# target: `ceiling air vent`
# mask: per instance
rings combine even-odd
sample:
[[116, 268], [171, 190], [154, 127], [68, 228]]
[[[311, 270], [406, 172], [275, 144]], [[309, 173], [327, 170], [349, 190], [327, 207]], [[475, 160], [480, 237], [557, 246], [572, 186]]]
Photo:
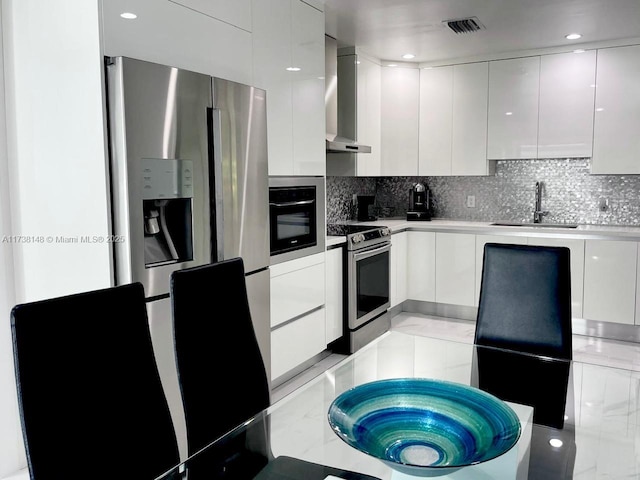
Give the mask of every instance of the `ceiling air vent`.
[[443, 22], [452, 30], [457, 34], [461, 34], [472, 33], [480, 30], [484, 30], [485, 26], [475, 17], [471, 17], [467, 18], [454, 20], [448, 20]]

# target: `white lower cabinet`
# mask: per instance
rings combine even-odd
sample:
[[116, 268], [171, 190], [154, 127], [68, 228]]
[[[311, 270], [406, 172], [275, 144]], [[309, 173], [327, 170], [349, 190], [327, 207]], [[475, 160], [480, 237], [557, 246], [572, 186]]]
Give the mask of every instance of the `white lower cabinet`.
[[390, 259], [390, 306], [393, 307], [402, 303], [407, 299], [407, 244], [408, 232], [401, 232], [396, 234], [392, 235], [391, 239], [392, 245]]
[[325, 301], [325, 252], [270, 266], [271, 286], [271, 324], [272, 328], [291, 319], [304, 314], [323, 305]]
[[475, 269], [476, 257], [475, 234], [436, 233], [436, 257], [435, 272], [436, 278], [435, 301], [439, 303], [469, 306], [475, 306]]
[[271, 286], [271, 380], [275, 379], [326, 349], [326, 326], [325, 303], [326, 297], [325, 252], [270, 266]]
[[325, 305], [326, 325], [326, 343], [328, 344], [341, 337], [343, 332], [343, 262], [344, 248], [334, 248], [326, 252], [326, 301]]
[[436, 255], [436, 244], [434, 232], [429, 232], [409, 231], [407, 239], [407, 297], [413, 300], [435, 302], [436, 279], [435, 275]]
[[476, 267], [475, 282], [475, 302], [474, 306], [479, 306], [479, 299], [483, 267], [484, 250], [484, 246], [488, 243], [513, 244], [527, 244], [527, 237], [521, 237], [501, 235], [476, 235], [476, 258], [475, 263]]
[[585, 240], [579, 240], [552, 238], [530, 237], [527, 244], [534, 245], [549, 246], [568, 247], [570, 251], [571, 292], [572, 306], [572, 318], [583, 318], [583, 301], [584, 279], [585, 253]]
[[635, 319], [637, 264], [637, 243], [624, 241], [594, 240], [585, 240], [584, 282], [584, 294], [583, 315], [585, 319], [627, 324], [634, 324]]
[[274, 380], [318, 354], [326, 348], [325, 333], [325, 309], [321, 308], [294, 321], [273, 330], [271, 334], [271, 379]]

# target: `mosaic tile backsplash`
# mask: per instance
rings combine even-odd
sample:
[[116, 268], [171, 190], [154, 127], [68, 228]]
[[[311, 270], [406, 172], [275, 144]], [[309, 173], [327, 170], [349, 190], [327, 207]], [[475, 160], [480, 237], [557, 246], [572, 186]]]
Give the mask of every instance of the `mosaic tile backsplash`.
[[[590, 175], [590, 159], [578, 158], [574, 159], [548, 159], [497, 161], [494, 176], [402, 177], [327, 177], [327, 222], [331, 223], [355, 219], [357, 214], [352, 195], [376, 195], [375, 212], [379, 218], [404, 217], [409, 206], [409, 191], [415, 182], [423, 183], [430, 189], [433, 218], [489, 222], [501, 221], [518, 222], [533, 222], [536, 182], [543, 182], [542, 199], [542, 210], [549, 212], [542, 220], [548, 223], [568, 223], [610, 225], [631, 225], [640, 226], [640, 175]], [[467, 196], [475, 196], [475, 208], [466, 207]]]

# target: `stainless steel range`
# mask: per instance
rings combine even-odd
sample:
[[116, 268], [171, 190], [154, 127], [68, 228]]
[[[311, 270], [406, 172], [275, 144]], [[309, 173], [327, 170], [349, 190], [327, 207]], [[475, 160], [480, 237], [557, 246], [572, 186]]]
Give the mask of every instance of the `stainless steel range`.
[[389, 329], [391, 321], [387, 311], [390, 305], [390, 270], [391, 230], [386, 227], [346, 224], [333, 224], [327, 226], [327, 234], [334, 236], [346, 236], [347, 240], [345, 290], [345, 334], [342, 340], [342, 346], [349, 353], [353, 353]]

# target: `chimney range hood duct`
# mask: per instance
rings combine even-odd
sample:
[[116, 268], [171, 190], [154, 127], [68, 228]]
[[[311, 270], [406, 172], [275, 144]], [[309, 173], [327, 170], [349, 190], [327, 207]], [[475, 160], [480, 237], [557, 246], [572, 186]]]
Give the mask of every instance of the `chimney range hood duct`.
[[325, 83], [326, 131], [326, 153], [370, 153], [372, 147], [356, 143], [357, 133], [357, 74], [356, 55], [337, 56], [337, 41], [329, 36], [325, 36]]

